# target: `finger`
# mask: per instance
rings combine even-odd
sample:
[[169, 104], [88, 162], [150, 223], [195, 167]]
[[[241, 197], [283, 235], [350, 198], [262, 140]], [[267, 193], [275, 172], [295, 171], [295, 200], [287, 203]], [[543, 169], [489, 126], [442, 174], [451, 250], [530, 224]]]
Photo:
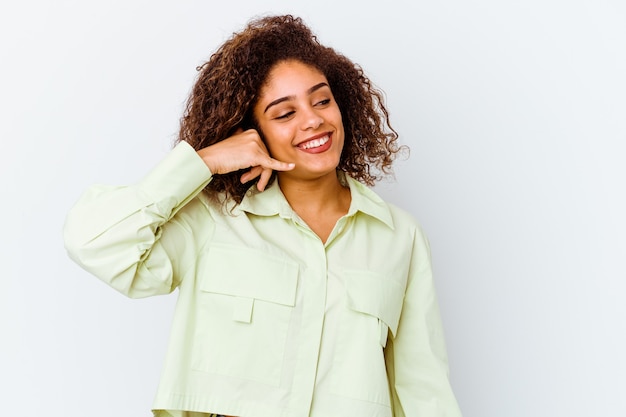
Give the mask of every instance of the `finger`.
[[295, 165], [294, 163], [290, 163], [279, 161], [270, 157], [265, 164], [261, 164], [264, 168], [279, 171], [288, 171], [294, 169]]
[[241, 183], [246, 183], [252, 180], [257, 177], [262, 173], [263, 169], [261, 166], [257, 166], [253, 167], [248, 171], [241, 175], [240, 179]]
[[267, 169], [263, 169], [261, 174], [257, 183], [257, 189], [262, 192], [264, 190], [268, 183], [271, 177], [273, 171], [270, 169], [265, 168]]

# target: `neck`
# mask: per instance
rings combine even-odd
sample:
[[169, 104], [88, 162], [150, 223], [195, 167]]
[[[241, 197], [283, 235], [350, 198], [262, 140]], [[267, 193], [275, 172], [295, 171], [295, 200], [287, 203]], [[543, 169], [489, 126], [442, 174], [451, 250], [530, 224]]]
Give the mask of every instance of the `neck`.
[[314, 180], [310, 180], [295, 179], [287, 175], [278, 174], [278, 181], [282, 192], [290, 205], [295, 212], [302, 217], [307, 217], [310, 215], [317, 215], [325, 213], [336, 213], [340, 212], [344, 215], [348, 211], [351, 199], [349, 189], [341, 185], [335, 171], [328, 175]]

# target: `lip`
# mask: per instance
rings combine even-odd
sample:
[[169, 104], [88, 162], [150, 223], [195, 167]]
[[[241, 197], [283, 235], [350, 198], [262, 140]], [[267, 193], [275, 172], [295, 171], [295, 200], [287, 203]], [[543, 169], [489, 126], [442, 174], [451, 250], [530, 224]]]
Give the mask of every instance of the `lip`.
[[[332, 145], [332, 132], [323, 132], [323, 133], [310, 137], [298, 143], [296, 147], [299, 151], [310, 154], [317, 154], [322, 153], [328, 150]], [[326, 137], [328, 138], [327, 142], [317, 146], [309, 148], [303, 148], [303, 145], [315, 140], [321, 139]]]
[[330, 136], [328, 137], [332, 139], [332, 132], [323, 132], [317, 135], [313, 136], [312, 136], [294, 145], [297, 147], [299, 147], [305, 143], [314, 140], [319, 139], [325, 136]]

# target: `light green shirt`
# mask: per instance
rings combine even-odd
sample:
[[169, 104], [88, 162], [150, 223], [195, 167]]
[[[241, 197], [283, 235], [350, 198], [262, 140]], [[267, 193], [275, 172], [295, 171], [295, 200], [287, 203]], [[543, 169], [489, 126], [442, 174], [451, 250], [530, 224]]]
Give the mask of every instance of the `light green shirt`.
[[208, 168], [189, 145], [182, 142], [137, 185], [122, 187], [95, 186], [89, 189], [69, 213], [64, 230], [65, 244], [73, 260], [128, 297], [144, 297], [179, 290], [169, 347], [153, 409], [156, 416], [185, 415], [175, 409], [248, 417], [452, 417], [461, 416], [449, 383], [444, 339], [432, 276], [428, 243], [415, 221], [407, 213], [382, 201], [374, 192], [349, 177], [341, 177], [349, 185], [352, 200], [349, 212], [339, 220], [325, 244], [290, 208], [276, 181], [265, 192], [249, 191], [240, 205], [232, 205], [225, 210], [200, 192], [212, 178]]

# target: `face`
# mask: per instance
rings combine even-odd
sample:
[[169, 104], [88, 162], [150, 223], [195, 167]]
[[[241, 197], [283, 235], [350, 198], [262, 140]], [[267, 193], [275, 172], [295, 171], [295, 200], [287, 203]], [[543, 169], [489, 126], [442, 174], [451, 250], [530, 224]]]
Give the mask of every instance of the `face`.
[[253, 110], [258, 126], [262, 133], [271, 156], [281, 161], [295, 163], [294, 170], [278, 174], [301, 179], [312, 180], [328, 175], [335, 175], [335, 170], [339, 163], [344, 141], [344, 132], [340, 110], [334, 98], [325, 76], [317, 69], [297, 61], [286, 61], [277, 64], [270, 72], [267, 80], [261, 89], [258, 101]]

